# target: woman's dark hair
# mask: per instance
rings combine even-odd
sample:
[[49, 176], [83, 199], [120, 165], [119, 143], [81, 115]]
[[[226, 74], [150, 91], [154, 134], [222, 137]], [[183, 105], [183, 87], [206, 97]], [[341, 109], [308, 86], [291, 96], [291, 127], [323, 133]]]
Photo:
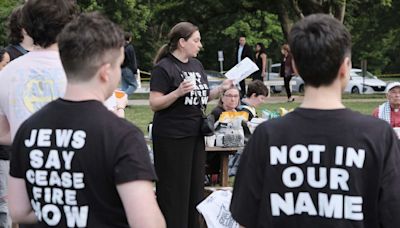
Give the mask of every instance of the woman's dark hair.
[[28, 0], [24, 5], [22, 9], [22, 26], [33, 40], [35, 44], [40, 46], [46, 48], [55, 43], [57, 36], [61, 31], [65, 25], [71, 21], [77, 13], [77, 9], [74, 1], [70, 0]]
[[177, 24], [170, 30], [170, 31], [168, 35], [169, 42], [168, 44], [164, 44], [158, 51], [156, 56], [154, 60], [154, 64], [158, 63], [161, 59], [165, 57], [169, 52], [172, 52], [176, 50], [178, 46], [179, 39], [183, 38], [183, 39], [187, 40], [191, 37], [193, 33], [199, 30], [198, 27], [189, 22], [181, 22]]
[[256, 44], [256, 45], [260, 46], [260, 50], [259, 53], [266, 53], [266, 51], [265, 47], [263, 43], [260, 42]]
[[22, 19], [21, 21], [22, 15], [22, 9], [23, 5], [20, 5], [13, 10], [9, 17], [8, 22], [8, 26], [9, 32], [8, 36], [9, 38], [9, 42], [14, 45], [16, 45], [22, 42], [24, 37], [23, 38], [22, 29], [23, 29], [22, 24]]

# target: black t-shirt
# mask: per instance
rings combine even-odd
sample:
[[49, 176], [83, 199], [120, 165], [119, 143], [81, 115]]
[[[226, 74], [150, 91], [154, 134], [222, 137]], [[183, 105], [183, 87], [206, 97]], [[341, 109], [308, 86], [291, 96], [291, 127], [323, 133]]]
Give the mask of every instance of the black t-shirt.
[[154, 68], [151, 73], [150, 90], [167, 94], [177, 89], [182, 81], [187, 77], [196, 77], [196, 86], [194, 90], [179, 98], [175, 102], [165, 109], [155, 112], [153, 122], [153, 136], [155, 137], [159, 136], [173, 138], [181, 138], [191, 136], [196, 136], [200, 135], [200, 126], [202, 119], [201, 105], [207, 106], [209, 92], [208, 83], [202, 64], [196, 58], [190, 58], [188, 62], [184, 63], [180, 61], [171, 54], [169, 54], [161, 60]]
[[273, 227], [277, 228], [304, 227], [400, 227], [400, 168], [400, 154], [397, 137], [389, 125], [381, 120], [345, 109], [331, 110], [317, 110], [299, 108], [279, 119], [274, 119], [261, 124], [255, 131], [243, 153], [234, 186], [233, 196], [230, 209], [235, 220], [247, 227]]
[[37, 112], [21, 125], [14, 140], [11, 158], [10, 171], [11, 176], [25, 179], [28, 195], [39, 221], [34, 227], [47, 227], [51, 226], [64, 227], [129, 227], [122, 203], [115, 185], [137, 180], [155, 180], [156, 178], [153, 167], [150, 162], [148, 151], [142, 132], [130, 123], [107, 110], [101, 102], [92, 100], [79, 102], [75, 102], [59, 99], [50, 103]]

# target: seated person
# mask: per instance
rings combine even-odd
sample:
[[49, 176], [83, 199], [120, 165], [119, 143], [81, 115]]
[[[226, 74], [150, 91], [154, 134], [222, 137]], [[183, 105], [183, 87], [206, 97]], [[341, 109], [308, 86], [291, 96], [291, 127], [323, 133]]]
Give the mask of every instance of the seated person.
[[[222, 95], [219, 100], [218, 105], [213, 109], [211, 113], [214, 117], [216, 121], [218, 120], [222, 112], [229, 111], [235, 111], [239, 104], [240, 98], [239, 90], [235, 87], [233, 87], [223, 91]], [[213, 153], [209, 153], [207, 154], [206, 165], [206, 174], [218, 174], [220, 169], [220, 158], [218, 154]], [[207, 180], [210, 182], [216, 182], [215, 177], [214, 180]], [[212, 178], [212, 176], [208, 177], [207, 175], [206, 178]], [[209, 184], [211, 183], [206, 183]]]
[[235, 111], [239, 104], [239, 90], [235, 87], [233, 87], [224, 91], [223, 91], [222, 95], [219, 100], [218, 105], [218, 106], [213, 109], [211, 113], [215, 118], [216, 122], [218, 120], [222, 112], [229, 111]]
[[400, 82], [391, 82], [386, 88], [386, 93], [387, 101], [376, 108], [375, 109], [372, 114], [373, 116], [381, 119], [386, 121], [393, 127], [400, 127], [400, 111], [399, 113], [400, 107]]
[[256, 108], [265, 101], [265, 100], [269, 93], [268, 89], [264, 84], [264, 83], [258, 80], [254, 80], [256, 81], [253, 81], [248, 85], [246, 97], [241, 100], [241, 104], [238, 108], [239, 111], [245, 111], [249, 113], [249, 122], [253, 117], [257, 117]]

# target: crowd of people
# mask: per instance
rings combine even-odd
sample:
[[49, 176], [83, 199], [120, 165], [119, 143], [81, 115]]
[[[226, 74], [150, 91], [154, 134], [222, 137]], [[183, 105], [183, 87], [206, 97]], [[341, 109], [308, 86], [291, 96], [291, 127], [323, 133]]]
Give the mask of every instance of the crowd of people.
[[[10, 45], [0, 51], [0, 207], [0, 227], [27, 227], [162, 227], [195, 228], [201, 225], [196, 207], [204, 198], [204, 181], [206, 161], [204, 134], [201, 129], [209, 100], [219, 99], [218, 106], [210, 112], [217, 119], [225, 112], [245, 111], [250, 120], [257, 117], [256, 108], [267, 99], [269, 92], [263, 82], [266, 75], [267, 55], [263, 43], [257, 43], [254, 57], [244, 35], [240, 37], [236, 57], [237, 63], [247, 57], [254, 59], [260, 70], [251, 76], [255, 79], [247, 86], [243, 80], [238, 88], [228, 79], [223, 81], [220, 86], [210, 90], [203, 66], [196, 57], [202, 47], [201, 35], [198, 27], [190, 22], [180, 22], [170, 29], [166, 43], [158, 51], [151, 74], [149, 102], [154, 115], [152, 133], [154, 165], [150, 161], [148, 148], [143, 133], [134, 125], [107, 109], [105, 102], [114, 95], [120, 84], [124, 93], [131, 94], [135, 89], [137, 62], [131, 35], [98, 12], [80, 13], [73, 0], [29, 0], [13, 11], [10, 17]], [[351, 37], [345, 26], [331, 16], [315, 13], [297, 22], [290, 31], [288, 44], [282, 46], [283, 59], [281, 72], [286, 85], [294, 74], [300, 74], [306, 84], [304, 98], [299, 108], [281, 118], [266, 121], [257, 127], [242, 152], [229, 209], [233, 218], [244, 227], [400, 227], [400, 198], [397, 193], [400, 188], [400, 172], [397, 167], [400, 162], [398, 138], [392, 128], [399, 127], [400, 83], [389, 84], [386, 91], [388, 101], [374, 110], [373, 117], [362, 115], [345, 108], [340, 96], [348, 81], [351, 67]], [[288, 101], [294, 101], [287, 85]]]

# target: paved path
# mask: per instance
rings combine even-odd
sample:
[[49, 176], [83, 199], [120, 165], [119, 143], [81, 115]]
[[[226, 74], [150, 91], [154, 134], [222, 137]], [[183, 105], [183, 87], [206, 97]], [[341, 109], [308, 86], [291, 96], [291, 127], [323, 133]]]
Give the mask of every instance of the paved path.
[[[372, 98], [370, 99], [343, 99], [343, 101], [348, 102], [383, 102], [386, 100], [382, 98]], [[283, 103], [287, 101], [287, 98], [283, 96], [274, 96], [267, 98], [266, 104], [267, 103]], [[128, 105], [149, 105], [149, 104], [148, 100], [143, 100], [130, 100], [128, 101]], [[295, 102], [298, 103], [302, 102], [303, 98], [303, 96], [292, 96], [295, 97]], [[209, 103], [213, 104], [217, 104], [217, 100], [214, 100]]]

